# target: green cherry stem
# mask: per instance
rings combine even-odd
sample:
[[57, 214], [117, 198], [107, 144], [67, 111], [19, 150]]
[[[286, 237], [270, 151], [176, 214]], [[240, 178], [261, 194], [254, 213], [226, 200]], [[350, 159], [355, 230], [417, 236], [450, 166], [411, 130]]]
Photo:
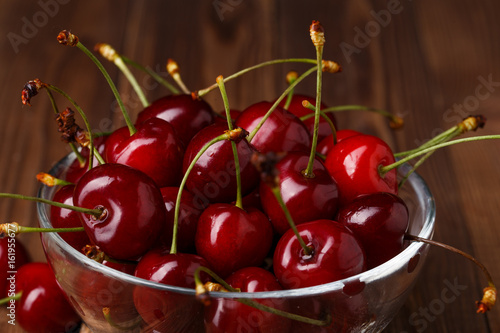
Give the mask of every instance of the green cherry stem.
[[20, 300], [22, 296], [23, 291], [19, 291], [21, 292], [17, 292], [14, 296], [10, 297], [7, 297], [0, 299], [0, 306], [2, 306], [7, 304], [13, 301], [14, 302]]
[[[328, 115], [322, 111], [324, 110], [320, 110], [319, 112], [321, 117], [327, 122], [332, 132], [333, 141], [334, 145], [337, 143], [337, 135], [335, 126], [331, 119], [327, 116]], [[316, 109], [315, 106], [310, 103], [309, 101], [303, 99], [302, 104], [303, 106], [313, 111], [317, 110]], [[299, 119], [303, 121], [303, 117]], [[318, 154], [317, 151], [316, 154]]]
[[109, 61], [114, 63], [125, 76], [130, 83], [140, 100], [143, 107], [149, 106], [150, 104], [143, 91], [139, 84], [134, 76], [128, 68], [125, 63], [122, 56], [110, 45], [105, 43], [97, 43], [94, 49], [100, 53], [103, 57]]
[[[235, 206], [243, 209], [242, 197], [241, 188], [241, 179], [239, 159], [236, 143], [232, 140], [231, 143], [234, 158], [236, 182], [237, 186], [236, 201]], [[232, 131], [233, 129], [232, 119], [231, 119], [229, 103], [222, 75], [217, 77], [216, 81], [219, 87], [224, 104], [225, 112], [229, 130]]]
[[169, 90], [170, 90], [171, 93], [176, 94], [180, 94], [180, 92], [175, 86], [171, 84], [162, 77], [157, 73], [151, 69], [144, 66], [138, 63], [123, 55], [121, 55], [122, 58], [124, 62], [142, 71], [150, 76], [159, 83]]
[[0, 224], [0, 238], [5, 236], [14, 234], [15, 235], [22, 233], [29, 233], [52, 232], [57, 232], [55, 233], [64, 232], [84, 232], [84, 227], [64, 228], [50, 228], [28, 227], [19, 225], [17, 222], [11, 222], [7, 223]]
[[[298, 78], [298, 73], [295, 71], [289, 71], [291, 72], [287, 73], [286, 80], [289, 86], [291, 84]], [[286, 101], [283, 107], [284, 109], [288, 110], [289, 107], [292, 101], [294, 93], [294, 89], [293, 89], [288, 93]]]
[[57, 37], [60, 44], [74, 47], [75, 46], [88, 56], [94, 63], [99, 69], [105, 78], [109, 85], [114, 95], [122, 113], [125, 121], [129, 130], [131, 137], [137, 131], [132, 122], [125, 107], [117, 89], [116, 86], [111, 78], [100, 61], [80, 42], [77, 36], [73, 34], [66, 30], [62, 30]]
[[172, 59], [168, 59], [166, 67], [168, 72], [172, 77], [182, 91], [186, 94], [190, 94], [189, 90], [184, 83], [181, 77], [178, 64]]

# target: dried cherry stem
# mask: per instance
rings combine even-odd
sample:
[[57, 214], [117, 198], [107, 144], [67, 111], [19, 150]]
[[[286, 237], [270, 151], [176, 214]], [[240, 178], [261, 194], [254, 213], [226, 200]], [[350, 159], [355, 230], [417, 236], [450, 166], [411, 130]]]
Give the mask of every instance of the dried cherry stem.
[[[206, 267], [201, 266], [196, 269], [194, 276], [196, 287], [196, 298], [206, 306], [210, 305], [211, 302], [210, 297], [210, 292], [216, 291], [227, 292], [241, 292], [241, 290], [232, 287], [215, 273]], [[241, 303], [259, 310], [274, 314], [286, 318], [317, 326], [326, 326], [331, 324], [332, 317], [328, 315], [325, 320], [319, 320], [306, 317], [281, 310], [265, 305], [255, 300], [246, 298], [238, 298], [233, 300]], [[204, 272], [211, 276], [217, 283], [208, 282], [204, 285], [200, 278], [200, 272]]]
[[142, 71], [150, 76], [159, 83], [169, 90], [170, 90], [171, 93], [176, 94], [180, 94], [180, 91], [174, 86], [167, 81], [157, 73], [151, 69], [144, 66], [132, 60], [124, 55], [121, 55], [122, 58], [124, 62]]
[[278, 106], [281, 102], [288, 94], [289, 92], [293, 90], [296, 85], [298, 84], [305, 78], [317, 70], [317, 66], [312, 67], [312, 68], [305, 72], [291, 84], [289, 86], [274, 103], [255, 128], [250, 134], [248, 138], [249, 143], [250, 142], [263, 125], [265, 121], [269, 118], [272, 113]]
[[[404, 120], [399, 116], [393, 114], [385, 110], [376, 108], [359, 105], [342, 105], [340, 106], [336, 106], [327, 108], [320, 110], [324, 113], [330, 113], [348, 111], [367, 111], [377, 113], [385, 117], [389, 120], [389, 126], [394, 129], [400, 129], [404, 124]], [[309, 114], [299, 118], [303, 121], [314, 116], [314, 114]]]
[[92, 215], [98, 218], [103, 214], [103, 209], [92, 209], [81, 207], [69, 205], [62, 203], [45, 199], [39, 197], [27, 196], [18, 194], [4, 193], [0, 193], [0, 198], [7, 198], [18, 199], [36, 202], [47, 204], [54, 206], [71, 210], [87, 214]]
[[182, 91], [186, 94], [190, 94], [190, 90], [187, 88], [182, 79], [179, 71], [179, 67], [177, 63], [172, 59], [168, 59], [166, 67], [168, 72], [172, 77]]
[[214, 138], [205, 144], [198, 152], [195, 156], [186, 170], [179, 186], [178, 194], [177, 194], [174, 212], [174, 218], [173, 233], [170, 254], [177, 254], [177, 239], [179, 218], [181, 202], [182, 193], [188, 178], [194, 166], [201, 156], [214, 144], [221, 141], [226, 140], [236, 141], [241, 140], [249, 133], [240, 128], [235, 129], [226, 131], [222, 134]]
[[[321, 117], [327, 122], [332, 132], [332, 137], [334, 145], [338, 144], [337, 143], [337, 134], [335, 126], [331, 119], [321, 110], [319, 111]], [[313, 111], [317, 110], [316, 109], [315, 106], [311, 104], [308, 100], [303, 100], [302, 103], [303, 106]], [[305, 117], [302, 117], [301, 120]], [[311, 114], [311, 116], [313, 115], [315, 114]], [[317, 151], [316, 154], [318, 154]]]
[[67, 185], [71, 185], [75, 184], [63, 179], [58, 178], [50, 174], [43, 172], [41, 172], [36, 175], [37, 180], [43, 184], [50, 187], [57, 186], [61, 185], [62, 186]]
[[[291, 71], [287, 73], [286, 80], [288, 85], [291, 85], [298, 77], [298, 73], [295, 71]], [[284, 109], [288, 110], [289, 107], [293, 98], [294, 93], [294, 89], [293, 89], [288, 93], [286, 101], [283, 107]]]
[[50, 228], [28, 227], [19, 225], [17, 222], [11, 222], [5, 223], [0, 224], [0, 238], [12, 235], [12, 234], [17, 235], [21, 233], [26, 233], [55, 232], [57, 233], [62, 232], [80, 232], [84, 231], [84, 227], [64, 228]]
[[488, 282], [488, 287], [484, 288], [483, 292], [483, 296], [481, 300], [476, 302], [478, 308], [476, 313], [484, 313], [488, 311], [495, 305], [496, 299], [496, 288], [491, 276], [489, 272], [485, 266], [475, 258], [469, 254], [452, 246], [428, 239], [408, 234], [405, 234], [404, 238], [409, 241], [420, 242], [435, 246], [440, 247], [449, 251], [459, 254], [472, 262], [481, 269]]
[[111, 316], [111, 309], [108, 307], [103, 307], [102, 310], [103, 315], [107, 323], [112, 327], [121, 331], [125, 331], [128, 332], [133, 330], [138, 327], [141, 323], [142, 321], [142, 317], [138, 316], [135, 321], [131, 323], [128, 325], [121, 325], [115, 322]]
[[[243, 209], [242, 197], [241, 186], [241, 177], [239, 159], [236, 143], [232, 140], [231, 143], [233, 154], [235, 166], [235, 173], [237, 189], [235, 206]], [[225, 87], [224, 81], [222, 75], [217, 77], [216, 81], [219, 87], [224, 104], [225, 112], [229, 131], [233, 130], [233, 125], [230, 113], [229, 103]]]
[[[259, 64], [252, 66], [237, 72], [229, 76], [225, 77], [224, 82], [226, 83], [231, 80], [247, 73], [256, 69], [263, 68], [263, 67], [277, 64], [290, 63], [303, 63], [317, 65], [318, 63], [316, 59], [302, 58], [291, 58], [287, 59], [279, 59], [263, 62]], [[336, 73], [341, 71], [341, 68], [339, 64], [333, 61], [323, 60], [321, 68], [325, 71], [331, 73]], [[196, 91], [191, 94], [197, 98], [201, 97], [205, 95], [218, 87], [216, 83], [206, 88]]]
[[137, 264], [137, 261], [121, 260], [115, 259], [110, 257], [101, 250], [98, 246], [94, 245], [86, 245], [82, 248], [82, 252], [86, 257], [95, 261], [102, 264], [104, 261], [111, 262], [119, 264]]
[[125, 63], [122, 56], [110, 45], [105, 43], [99, 43], [95, 45], [94, 49], [100, 53], [104, 58], [115, 64], [118, 68], [125, 76], [131, 85], [135, 92], [139, 98], [143, 107], [146, 107], [150, 105], [150, 103], [146, 97], [141, 87], [134, 76], [128, 68]]
[[137, 131], [132, 122], [125, 107], [125, 106], [113, 81], [99, 60], [80, 42], [77, 36], [73, 34], [66, 30], [62, 30], [57, 37], [60, 44], [75, 47], [75, 46], [88, 56], [94, 63], [99, 69], [105, 78], [109, 85], [116, 99], [122, 113], [127, 126], [129, 130], [131, 137]]
[[18, 292], [14, 295], [11, 297], [7, 297], [0, 299], [0, 306], [2, 306], [8, 304], [8, 303], [17, 301], [21, 299], [23, 291], [19, 291], [21, 292]]
[[391, 164], [384, 166], [379, 166], [379, 173], [382, 178], [385, 174], [391, 170], [398, 167], [414, 158], [425, 154], [429, 152], [432, 152], [437, 149], [461, 143], [468, 142], [485, 140], [500, 139], [500, 135], [486, 135], [482, 136], [478, 136], [459, 139], [454, 140], [440, 143], [413, 153]]
[[[314, 178], [313, 167], [316, 156], [316, 151], [318, 140], [318, 136], [321, 104], [322, 82], [322, 69], [317, 65], [316, 93], [314, 125], [313, 129], [312, 144], [311, 150], [308, 163], [306, 169], [302, 172], [305, 177], [310, 178]], [[323, 27], [319, 21], [313, 20], [313, 21], [310, 27], [310, 33], [311, 39], [316, 49], [317, 63], [321, 63], [325, 39]]]

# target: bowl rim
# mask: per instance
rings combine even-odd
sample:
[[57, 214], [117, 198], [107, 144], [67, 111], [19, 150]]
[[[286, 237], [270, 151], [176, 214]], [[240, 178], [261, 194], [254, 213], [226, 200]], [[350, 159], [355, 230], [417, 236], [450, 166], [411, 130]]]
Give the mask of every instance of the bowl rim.
[[[261, 292], [210, 292], [211, 297], [218, 298], [234, 299], [238, 298], [255, 299], [292, 297], [311, 296], [339, 290], [351, 283], [362, 282], [366, 283], [382, 279], [399, 269], [413, 257], [422, 251], [427, 244], [412, 242], [400, 253], [383, 264], [348, 278], [320, 285], [303, 288]], [[66, 243], [59, 234], [50, 232], [41, 234], [42, 238], [47, 237], [74, 259], [106, 276], [139, 286], [182, 294], [195, 296], [197, 292], [193, 289], [163, 284], [130, 275], [103, 265], [87, 257]], [[434, 197], [423, 178], [414, 171], [406, 181], [406, 186], [412, 186], [420, 202], [425, 202], [427, 209], [427, 213], [424, 217], [424, 223], [418, 235], [423, 238], [432, 238], [435, 224], [436, 209]], [[60, 174], [64, 167], [70, 165], [76, 158], [75, 153], [70, 153], [57, 162], [48, 173], [56, 176]], [[51, 227], [48, 215], [48, 205], [37, 201], [37, 214], [39, 222], [42, 227]], [[43, 184], [38, 191], [38, 197], [42, 197], [53, 189]], [[400, 167], [398, 171], [407, 172], [411, 170], [411, 166], [406, 164]]]

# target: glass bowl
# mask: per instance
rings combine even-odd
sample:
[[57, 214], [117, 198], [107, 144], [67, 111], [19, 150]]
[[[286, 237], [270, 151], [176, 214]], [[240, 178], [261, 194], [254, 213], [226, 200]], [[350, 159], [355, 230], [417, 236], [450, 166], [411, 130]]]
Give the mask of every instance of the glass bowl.
[[[57, 233], [43, 233], [41, 237], [46, 256], [62, 288], [66, 293], [72, 305], [92, 332], [204, 332], [204, 313], [210, 312], [216, 307], [223, 307], [240, 332], [268, 331], [280, 332], [378, 332], [388, 325], [405, 301], [422, 269], [428, 250], [428, 245], [417, 243], [406, 244], [405, 250], [384, 264], [352, 277], [323, 285], [299, 289], [270, 292], [249, 293], [211, 292], [211, 305], [204, 307], [196, 298], [194, 290], [156, 283], [135, 277], [102, 265], [88, 258], [70, 246]], [[405, 200], [410, 212], [409, 233], [425, 238], [432, 238], [435, 220], [435, 203], [432, 195], [423, 179], [414, 172], [400, 191], [400, 196]], [[328, 326], [317, 326], [248, 307], [243, 310], [239, 298], [305, 317], [328, 322]], [[37, 207], [40, 227], [51, 227], [49, 205], [39, 203]], [[70, 154], [57, 163], [49, 173], [60, 177], [75, 158], [74, 154]], [[133, 298], [133, 292], [149, 295], [150, 303], [138, 313]], [[43, 198], [52, 198], [56, 188], [42, 186], [38, 195]], [[105, 317], [102, 310], [106, 307], [110, 309], [110, 316]], [[400, 168], [402, 174], [408, 170], [408, 165]]]

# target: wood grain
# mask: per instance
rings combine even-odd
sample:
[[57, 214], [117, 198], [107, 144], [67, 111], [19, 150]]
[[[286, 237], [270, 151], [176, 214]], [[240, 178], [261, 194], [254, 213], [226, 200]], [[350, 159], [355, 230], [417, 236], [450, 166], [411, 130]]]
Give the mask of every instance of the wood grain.
[[[112, 95], [99, 72], [80, 51], [59, 45], [54, 38], [61, 29], [72, 29], [89, 48], [98, 42], [108, 42], [124, 54], [164, 74], [166, 58], [173, 58], [180, 64], [184, 81], [193, 90], [211, 85], [218, 75], [228, 75], [242, 68], [270, 59], [293, 57], [315, 57], [308, 35], [308, 27], [312, 19], [320, 19], [326, 30], [327, 41], [324, 58], [340, 61], [344, 70], [340, 75], [325, 75], [323, 99], [327, 105], [360, 104], [383, 108], [404, 116], [406, 124], [402, 131], [392, 132], [382, 118], [372, 114], [346, 113], [338, 116], [340, 126], [379, 134], [397, 151], [409, 149], [453, 125], [466, 114], [483, 114], [489, 119], [481, 134], [500, 133], [500, 70], [497, 65], [500, 54], [498, 39], [500, 2], [492, 0], [474, 1], [429, 0], [353, 1], [236, 1], [220, 0], [199, 2], [175, 1], [98, 1], [87, 2], [48, 0], [39, 2], [3, 1], [0, 7], [0, 177], [1, 191], [35, 196], [38, 185], [34, 177], [40, 171], [46, 171], [69, 151], [56, 134], [49, 100], [42, 95], [33, 100], [32, 107], [21, 106], [20, 93], [25, 81], [38, 77], [65, 90], [84, 108], [95, 130], [110, 130], [123, 124]], [[500, 211], [500, 143], [482, 141], [444, 149], [434, 154], [419, 171], [429, 184], [437, 203], [437, 225], [434, 238], [475, 255], [490, 269], [494, 279], [500, 279], [500, 228], [497, 222]], [[486, 315], [476, 315], [474, 301], [478, 299], [486, 282], [478, 270], [459, 256], [433, 248], [421, 277], [408, 300], [385, 332], [500, 332], [500, 311], [498, 307]], [[285, 88], [284, 75], [291, 69], [304, 70], [301, 66], [282, 65], [253, 72], [227, 85], [230, 103], [238, 109], [257, 101], [276, 98]], [[33, 203], [2, 199], [0, 203], [1, 222], [18, 221], [30, 226], [38, 223]], [[140, 107], [129, 85], [113, 66], [105, 64], [122, 93], [133, 120]], [[27, 245], [34, 260], [41, 261], [45, 258], [37, 235], [21, 235], [20, 240]], [[466, 288], [452, 301], [439, 308], [441, 296], [448, 283], [455, 281]], [[148, 84], [147, 95], [152, 101], [166, 92], [139, 74], [141, 84]], [[2, 312], [0, 332], [22, 332], [21, 328], [8, 325]], [[216, 108], [222, 108], [220, 96], [215, 92], [206, 98]], [[314, 82], [313, 78], [300, 87], [301, 92], [314, 94]], [[226, 11], [219, 14], [213, 4], [229, 3]], [[357, 49], [346, 56], [345, 48], [347, 44]], [[52, 5], [50, 12], [43, 8], [43, 3]], [[364, 31], [369, 38], [361, 39], [359, 31]], [[33, 24], [34, 29], [29, 29], [26, 22]]]

